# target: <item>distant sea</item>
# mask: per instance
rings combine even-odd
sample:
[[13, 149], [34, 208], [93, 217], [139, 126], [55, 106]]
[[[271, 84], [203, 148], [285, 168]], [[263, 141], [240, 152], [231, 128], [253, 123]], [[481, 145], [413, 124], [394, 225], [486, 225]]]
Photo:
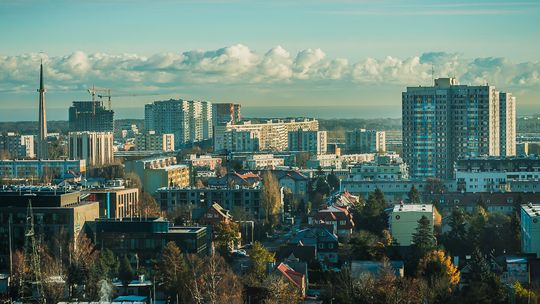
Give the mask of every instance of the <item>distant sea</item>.
[[[254, 106], [244, 105], [241, 110], [242, 117], [253, 118], [305, 117], [311, 117], [325, 119], [341, 119], [364, 118], [401, 118], [401, 106], [376, 105], [370, 106], [274, 106]], [[37, 108], [17, 109], [0, 109], [0, 121], [37, 121]], [[128, 119], [126, 118], [140, 119], [144, 119], [144, 106], [139, 107], [121, 107], [115, 108], [115, 119]], [[68, 108], [47, 108], [47, 120], [68, 120]], [[518, 115], [532, 115], [540, 112], [540, 108], [536, 105], [535, 106], [525, 105], [518, 105]]]

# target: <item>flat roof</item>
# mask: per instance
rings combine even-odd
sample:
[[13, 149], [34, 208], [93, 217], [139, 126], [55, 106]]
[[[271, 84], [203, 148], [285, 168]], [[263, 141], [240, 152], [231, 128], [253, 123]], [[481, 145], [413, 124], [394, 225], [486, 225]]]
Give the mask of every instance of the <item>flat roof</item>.
[[521, 206], [521, 209], [525, 211], [529, 217], [539, 217], [540, 215], [540, 204], [527, 204]]
[[431, 204], [395, 204], [394, 207], [393, 212], [433, 212], [433, 205]]

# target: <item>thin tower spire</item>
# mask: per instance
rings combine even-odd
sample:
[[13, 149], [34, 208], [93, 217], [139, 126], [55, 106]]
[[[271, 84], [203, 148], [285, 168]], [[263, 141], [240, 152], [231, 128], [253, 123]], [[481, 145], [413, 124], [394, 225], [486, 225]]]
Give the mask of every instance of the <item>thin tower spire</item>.
[[48, 159], [47, 131], [46, 109], [45, 100], [45, 94], [46, 90], [44, 85], [43, 70], [43, 64], [41, 59], [40, 68], [40, 86], [38, 90], [39, 94], [39, 117], [38, 119], [39, 123], [38, 146], [37, 144], [38, 152], [38, 159]]

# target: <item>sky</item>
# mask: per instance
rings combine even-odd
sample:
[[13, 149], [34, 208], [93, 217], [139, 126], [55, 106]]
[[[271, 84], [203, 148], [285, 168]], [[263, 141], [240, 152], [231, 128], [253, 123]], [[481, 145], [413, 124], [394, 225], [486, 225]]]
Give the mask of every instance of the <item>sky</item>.
[[489, 84], [518, 96], [518, 114], [540, 113], [540, 1], [465, 0], [461, 1], [377, 0], [317, 0], [267, 1], [201, 0], [197, 1], [147, 0], [100, 0], [86, 1], [20, 0], [16, 1], [0, 0], [0, 120], [37, 120], [37, 91], [40, 60], [45, 64], [48, 119], [66, 119], [70, 101], [90, 99], [86, 89], [92, 85], [111, 89], [114, 108], [120, 118], [143, 118], [143, 104], [158, 100], [176, 98], [241, 103], [245, 113], [262, 116], [273, 113], [333, 117], [400, 117], [401, 93], [407, 86], [430, 85], [433, 77], [455, 76], [463, 84]]

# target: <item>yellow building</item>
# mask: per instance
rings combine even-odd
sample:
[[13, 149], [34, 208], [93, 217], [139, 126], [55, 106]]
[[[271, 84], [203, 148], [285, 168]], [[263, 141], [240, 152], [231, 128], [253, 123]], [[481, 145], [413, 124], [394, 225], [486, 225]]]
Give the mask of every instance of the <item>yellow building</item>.
[[170, 186], [181, 187], [188, 187], [190, 184], [190, 171], [189, 166], [180, 164], [176, 165], [172, 165], [159, 168], [148, 168], [144, 170], [143, 187], [144, 191], [151, 193], [155, 192], [158, 188]]

